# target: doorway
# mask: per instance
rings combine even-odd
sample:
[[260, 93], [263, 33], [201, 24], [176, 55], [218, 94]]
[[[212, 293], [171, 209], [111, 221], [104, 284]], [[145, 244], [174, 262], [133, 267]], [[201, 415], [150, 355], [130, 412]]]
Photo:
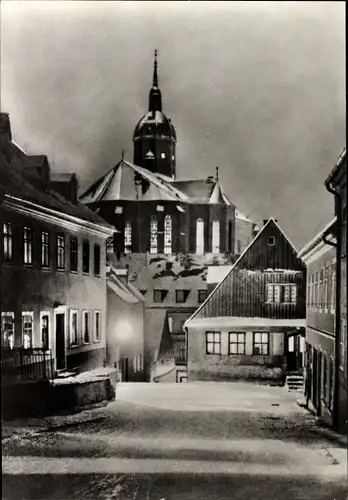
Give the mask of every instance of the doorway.
[[55, 316], [55, 330], [56, 336], [55, 340], [56, 344], [56, 370], [63, 370], [66, 368], [65, 351], [65, 313], [57, 313]]
[[304, 336], [299, 333], [295, 332], [291, 333], [287, 336], [287, 371], [291, 373], [303, 373], [304, 350], [305, 345]]

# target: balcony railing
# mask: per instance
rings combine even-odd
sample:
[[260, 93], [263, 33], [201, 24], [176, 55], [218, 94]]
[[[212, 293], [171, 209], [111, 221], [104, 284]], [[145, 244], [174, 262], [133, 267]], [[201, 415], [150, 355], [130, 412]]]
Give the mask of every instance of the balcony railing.
[[2, 375], [4, 379], [39, 380], [52, 380], [53, 376], [53, 362], [51, 350], [40, 348], [30, 348], [26, 349], [20, 346], [20, 348], [8, 349], [2, 349], [1, 369]]

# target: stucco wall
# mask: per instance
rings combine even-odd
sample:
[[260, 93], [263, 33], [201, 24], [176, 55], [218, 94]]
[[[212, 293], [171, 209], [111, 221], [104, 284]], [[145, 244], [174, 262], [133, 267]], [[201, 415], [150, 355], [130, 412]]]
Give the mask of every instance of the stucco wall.
[[[230, 380], [241, 379], [263, 381], [263, 380], [281, 384], [286, 361], [284, 354], [284, 332], [270, 332], [270, 345], [269, 349], [270, 355], [266, 356], [252, 355], [253, 332], [246, 331], [246, 355], [228, 355], [228, 344], [229, 332], [236, 330], [232, 328], [221, 331], [221, 355], [215, 354], [206, 354], [206, 339], [205, 330], [198, 328], [189, 328], [188, 335], [188, 380]], [[260, 332], [263, 329], [255, 329]]]

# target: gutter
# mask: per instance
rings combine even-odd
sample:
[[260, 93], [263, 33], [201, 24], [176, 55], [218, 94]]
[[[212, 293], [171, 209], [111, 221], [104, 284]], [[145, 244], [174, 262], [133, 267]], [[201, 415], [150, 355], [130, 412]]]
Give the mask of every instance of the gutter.
[[[333, 426], [336, 431], [339, 426], [339, 389], [340, 369], [340, 365], [339, 361], [340, 357], [340, 343], [341, 339], [340, 324], [341, 309], [340, 304], [341, 278], [341, 233], [340, 229], [341, 225], [341, 216], [342, 198], [339, 192], [332, 188], [331, 183], [331, 176], [324, 183], [327, 190], [335, 196], [335, 201], [337, 200], [336, 214], [337, 218], [337, 235], [336, 254], [336, 293], [335, 316], [335, 370], [334, 390], [333, 413]], [[326, 234], [324, 234], [323, 239], [325, 242], [332, 245], [332, 242], [325, 241]]]

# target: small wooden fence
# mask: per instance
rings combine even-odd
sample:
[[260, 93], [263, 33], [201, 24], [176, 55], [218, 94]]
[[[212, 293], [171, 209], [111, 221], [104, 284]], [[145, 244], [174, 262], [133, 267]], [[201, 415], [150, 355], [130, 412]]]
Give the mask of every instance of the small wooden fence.
[[12, 379], [31, 380], [53, 380], [53, 362], [51, 350], [40, 348], [31, 348], [27, 349], [23, 348], [16, 348], [12, 349], [2, 349], [1, 370], [2, 376], [4, 380]]

